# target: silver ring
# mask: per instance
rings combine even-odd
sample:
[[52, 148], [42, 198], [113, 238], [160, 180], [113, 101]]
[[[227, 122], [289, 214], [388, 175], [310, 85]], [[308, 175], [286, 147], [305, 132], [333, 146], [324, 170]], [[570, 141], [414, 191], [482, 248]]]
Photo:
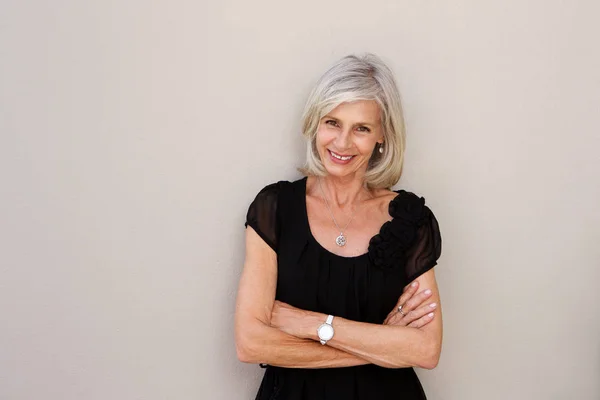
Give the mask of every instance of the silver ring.
[[406, 314], [402, 311], [403, 305], [400, 305], [398, 308], [398, 312], [404, 316], [406, 316]]

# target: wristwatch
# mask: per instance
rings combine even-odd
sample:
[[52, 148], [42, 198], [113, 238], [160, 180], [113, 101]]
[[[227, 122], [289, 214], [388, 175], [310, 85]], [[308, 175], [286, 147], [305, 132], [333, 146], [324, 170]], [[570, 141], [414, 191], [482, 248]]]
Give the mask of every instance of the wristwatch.
[[334, 317], [333, 315], [329, 315], [324, 323], [318, 327], [317, 332], [321, 344], [324, 345], [330, 340], [333, 338], [334, 334], [334, 329], [332, 325], [332, 322]]

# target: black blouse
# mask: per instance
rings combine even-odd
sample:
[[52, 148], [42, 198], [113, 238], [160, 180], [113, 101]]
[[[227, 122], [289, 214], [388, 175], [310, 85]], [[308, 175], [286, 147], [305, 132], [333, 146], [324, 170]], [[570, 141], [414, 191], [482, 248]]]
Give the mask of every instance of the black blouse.
[[[441, 238], [437, 220], [425, 203], [425, 199], [405, 190], [396, 191], [397, 195], [389, 204], [389, 214], [393, 219], [383, 224], [379, 232], [370, 240], [367, 252], [358, 256], [346, 257], [333, 254], [319, 244], [310, 232], [306, 204], [306, 177], [294, 182], [282, 181], [267, 186], [260, 191], [248, 209], [246, 221], [277, 254], [278, 268], [276, 299], [299, 308], [362, 322], [382, 324], [402, 293], [403, 287], [436, 265], [441, 253]], [[353, 367], [314, 369], [302, 369], [267, 366], [256, 400], [347, 400], [426, 399], [413, 368], [388, 369], [371, 364]]]

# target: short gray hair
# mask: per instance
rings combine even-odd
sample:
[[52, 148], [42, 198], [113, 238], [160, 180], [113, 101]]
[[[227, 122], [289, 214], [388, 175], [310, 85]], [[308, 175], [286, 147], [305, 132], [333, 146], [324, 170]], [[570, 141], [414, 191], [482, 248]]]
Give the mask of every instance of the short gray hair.
[[316, 137], [321, 118], [342, 103], [363, 100], [375, 100], [380, 108], [384, 141], [383, 154], [375, 150], [369, 161], [365, 177], [365, 182], [369, 188], [390, 188], [398, 182], [402, 173], [405, 145], [405, 126], [400, 96], [393, 74], [380, 58], [368, 53], [362, 56], [349, 55], [336, 62], [319, 80], [311, 92], [306, 103], [302, 118], [302, 132], [307, 141], [306, 163], [300, 171], [307, 175], [324, 176], [326, 172], [316, 148]]

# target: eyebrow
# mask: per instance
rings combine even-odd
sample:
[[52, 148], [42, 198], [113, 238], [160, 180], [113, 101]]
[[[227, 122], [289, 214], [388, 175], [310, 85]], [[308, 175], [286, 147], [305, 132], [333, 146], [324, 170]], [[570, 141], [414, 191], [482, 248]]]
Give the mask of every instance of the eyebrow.
[[[376, 126], [376, 124], [364, 122], [358, 122], [354, 124], [355, 126], [358, 125], [368, 126], [372, 127]], [[336, 121], [340, 121], [339, 119], [334, 117], [327, 114], [327, 115], [324, 116], [323, 119], [331, 119]]]

